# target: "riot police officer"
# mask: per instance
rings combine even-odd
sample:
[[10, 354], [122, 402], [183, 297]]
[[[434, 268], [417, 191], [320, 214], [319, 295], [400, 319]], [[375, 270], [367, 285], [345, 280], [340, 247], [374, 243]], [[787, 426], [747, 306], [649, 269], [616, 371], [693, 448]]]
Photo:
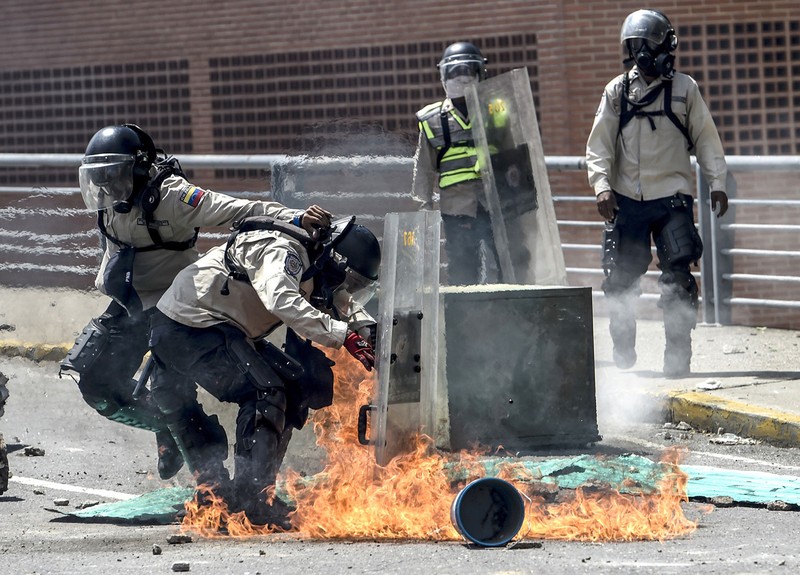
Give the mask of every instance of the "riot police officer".
[[[199, 486], [204, 485], [227, 502], [229, 509], [244, 511], [252, 523], [288, 528], [286, 504], [274, 497], [275, 480], [293, 430], [304, 426], [309, 408], [320, 409], [333, 402], [333, 375], [328, 358], [310, 342], [335, 349], [343, 346], [370, 371], [375, 363], [371, 338], [376, 322], [362, 309], [375, 292], [381, 257], [377, 238], [353, 218], [338, 220], [324, 239], [315, 239], [296, 227], [264, 218], [249, 218], [238, 224], [226, 245], [219, 246], [179, 273], [158, 303], [151, 334], [151, 346], [156, 365], [151, 382], [154, 397]], [[218, 422], [197, 411], [197, 384], [219, 400], [238, 404], [233, 483], [224, 464], [228, 445], [225, 432]], [[288, 328], [284, 351], [263, 339], [283, 324]]]
[[87, 207], [97, 212], [97, 225], [105, 247], [96, 282], [97, 289], [112, 300], [103, 314], [89, 322], [62, 364], [62, 370], [79, 373], [78, 386], [85, 401], [102, 415], [113, 421], [155, 432], [158, 446], [158, 471], [162, 480], [174, 476], [183, 464], [182, 457], [147, 389], [132, 379], [148, 350], [149, 319], [156, 303], [178, 272], [200, 256], [195, 246], [199, 227], [222, 226], [248, 215], [269, 215], [301, 225], [310, 231], [330, 223], [329, 213], [314, 205], [303, 213], [271, 201], [247, 201], [200, 188], [186, 180], [178, 162], [157, 148], [149, 135], [135, 124], [107, 126], [94, 134], [88, 144], [79, 171], [81, 192]]
[[727, 171], [723, 148], [711, 115], [693, 78], [674, 70], [675, 50], [679, 41], [669, 20], [663, 13], [653, 10], [637, 10], [626, 17], [622, 25], [620, 41], [627, 50], [630, 69], [612, 80], [605, 88], [586, 147], [589, 182], [595, 193], [599, 213], [607, 223], [604, 290], [609, 308], [614, 361], [622, 369], [633, 367], [637, 359], [635, 349], [636, 321], [632, 311], [635, 300], [640, 293], [639, 282], [652, 260], [650, 237], [655, 242], [661, 275], [659, 281], [666, 339], [664, 355], [664, 374], [670, 378], [690, 374], [691, 330], [695, 328], [699, 289], [689, 267], [701, 257], [703, 246], [694, 224], [692, 191], [696, 185], [689, 154], [694, 154], [710, 186], [712, 211], [719, 207], [718, 218], [727, 211], [726, 181]]
[[483, 284], [498, 281], [498, 262], [488, 209], [485, 203], [485, 196], [465, 97], [467, 86], [487, 78], [486, 59], [475, 45], [468, 42], [457, 42], [446, 47], [437, 66], [446, 97], [421, 109], [416, 115], [420, 134], [414, 159], [412, 195], [420, 201], [422, 209], [431, 209], [437, 194], [444, 228], [448, 283], [452, 285]]

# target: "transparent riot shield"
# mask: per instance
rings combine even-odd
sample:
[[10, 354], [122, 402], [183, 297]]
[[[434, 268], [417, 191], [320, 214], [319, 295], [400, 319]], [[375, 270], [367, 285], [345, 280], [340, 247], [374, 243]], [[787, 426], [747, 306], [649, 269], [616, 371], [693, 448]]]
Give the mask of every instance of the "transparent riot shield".
[[442, 409], [436, 397], [447, 397], [437, 392], [438, 351], [440, 230], [441, 218], [439, 211], [419, 211], [419, 212], [387, 214], [384, 228], [379, 300], [377, 364], [378, 381], [372, 408], [369, 443], [374, 444], [377, 464], [384, 465], [397, 455], [411, 450], [418, 431], [434, 436], [437, 409]]
[[469, 87], [466, 94], [470, 120], [492, 225], [503, 282], [537, 285], [566, 285], [566, 271], [546, 169], [543, 152], [527, 69], [521, 67]]

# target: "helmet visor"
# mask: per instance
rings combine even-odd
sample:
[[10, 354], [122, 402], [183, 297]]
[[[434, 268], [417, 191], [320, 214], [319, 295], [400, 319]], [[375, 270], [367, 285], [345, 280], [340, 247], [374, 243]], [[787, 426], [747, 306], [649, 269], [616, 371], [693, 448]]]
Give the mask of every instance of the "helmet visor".
[[133, 187], [133, 172], [134, 160], [133, 156], [121, 154], [106, 154], [84, 157], [79, 170], [79, 178], [81, 193], [87, 208], [94, 210], [108, 208], [127, 200], [131, 195]]
[[453, 78], [462, 77], [481, 79], [484, 71], [484, 63], [482, 59], [473, 55], [462, 55], [440, 62], [439, 66], [441, 81], [444, 82]]
[[375, 293], [377, 288], [377, 281], [369, 279], [348, 267], [345, 273], [345, 278], [341, 285], [334, 290], [333, 295], [333, 305], [342, 317], [349, 317], [362, 309], [371, 300]]

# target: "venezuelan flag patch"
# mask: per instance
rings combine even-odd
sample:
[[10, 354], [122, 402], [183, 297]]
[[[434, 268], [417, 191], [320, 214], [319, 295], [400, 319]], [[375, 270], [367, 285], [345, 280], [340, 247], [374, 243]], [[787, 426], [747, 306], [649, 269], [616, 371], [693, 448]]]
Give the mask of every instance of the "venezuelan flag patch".
[[193, 185], [189, 185], [186, 189], [184, 189], [180, 196], [180, 201], [192, 207], [197, 207], [205, 193], [205, 191]]

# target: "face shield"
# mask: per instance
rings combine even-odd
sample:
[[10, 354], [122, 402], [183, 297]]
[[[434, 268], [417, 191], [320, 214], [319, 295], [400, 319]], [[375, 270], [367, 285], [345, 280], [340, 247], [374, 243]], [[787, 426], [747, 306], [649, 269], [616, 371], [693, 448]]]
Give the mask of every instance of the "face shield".
[[349, 267], [346, 268], [344, 281], [333, 291], [332, 304], [342, 318], [348, 318], [365, 307], [375, 294], [377, 287], [377, 281], [369, 279]]
[[79, 178], [81, 193], [88, 209], [95, 210], [108, 208], [127, 200], [133, 191], [133, 176], [134, 156], [122, 154], [99, 154], [83, 158], [79, 171]]
[[483, 59], [475, 55], [467, 54], [460, 55], [439, 63], [439, 68], [441, 81], [447, 95], [451, 99], [464, 97], [468, 85], [479, 81], [483, 77], [485, 69]]

